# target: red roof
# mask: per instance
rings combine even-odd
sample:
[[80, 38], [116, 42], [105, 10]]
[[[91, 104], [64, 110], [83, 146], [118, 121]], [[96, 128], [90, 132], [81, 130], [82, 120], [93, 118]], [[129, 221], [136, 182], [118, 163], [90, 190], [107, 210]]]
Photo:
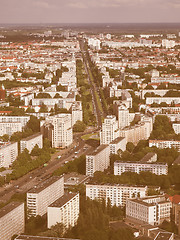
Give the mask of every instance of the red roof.
[[178, 204], [180, 203], [180, 195], [175, 195], [173, 196], [169, 196], [169, 200], [173, 203]]

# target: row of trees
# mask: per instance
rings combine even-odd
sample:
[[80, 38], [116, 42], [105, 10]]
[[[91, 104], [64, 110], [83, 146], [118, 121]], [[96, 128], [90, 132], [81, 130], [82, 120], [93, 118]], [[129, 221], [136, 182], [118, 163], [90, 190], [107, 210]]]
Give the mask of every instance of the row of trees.
[[80, 95], [77, 95], [76, 100], [78, 101], [82, 101], [83, 115], [83, 120], [86, 125], [95, 125], [96, 119], [92, 111], [93, 106], [92, 105], [92, 96], [90, 90], [90, 86], [87, 81], [87, 75], [83, 72], [85, 72], [82, 60], [78, 59], [76, 62], [76, 68], [77, 84], [80, 89]]

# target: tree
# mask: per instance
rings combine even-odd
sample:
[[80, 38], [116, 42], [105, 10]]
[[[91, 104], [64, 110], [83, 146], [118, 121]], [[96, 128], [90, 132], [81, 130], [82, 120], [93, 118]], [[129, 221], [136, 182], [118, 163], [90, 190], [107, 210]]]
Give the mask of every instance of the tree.
[[30, 119], [27, 124], [27, 128], [30, 128], [34, 133], [39, 132], [40, 132], [40, 121], [37, 117], [33, 116], [30, 116]]
[[40, 108], [39, 112], [44, 113], [48, 112], [48, 109], [46, 105], [44, 104], [42, 104]]
[[36, 144], [32, 150], [31, 152], [31, 156], [40, 156], [41, 154], [41, 150], [37, 144]]
[[73, 127], [73, 131], [76, 132], [84, 132], [86, 128], [85, 122], [84, 124], [83, 122], [78, 120], [74, 125]]
[[132, 153], [135, 147], [135, 146], [132, 142], [128, 142], [126, 146], [127, 152], [128, 150], [131, 154]]
[[9, 135], [7, 134], [5, 134], [1, 137], [2, 141], [7, 142], [9, 141]]

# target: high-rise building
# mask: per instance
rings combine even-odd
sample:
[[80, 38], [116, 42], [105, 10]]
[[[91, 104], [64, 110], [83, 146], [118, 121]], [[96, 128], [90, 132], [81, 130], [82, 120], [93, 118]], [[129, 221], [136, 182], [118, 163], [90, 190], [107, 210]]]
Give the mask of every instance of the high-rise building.
[[102, 129], [100, 133], [100, 144], [108, 144], [110, 143], [118, 137], [119, 137], [120, 132], [119, 134], [119, 132], [118, 123], [115, 116], [111, 115], [109, 115], [104, 119], [104, 123], [102, 125]]
[[20, 143], [20, 151], [23, 152], [25, 148], [30, 152], [31, 152], [33, 148], [37, 145], [40, 148], [44, 147], [43, 146], [43, 135], [40, 133], [36, 133], [38, 134], [35, 134], [26, 138], [21, 140]]
[[122, 129], [125, 127], [129, 126], [130, 122], [129, 121], [129, 112], [128, 108], [124, 105], [120, 105], [119, 107], [118, 105], [118, 120], [119, 128]]
[[71, 114], [57, 114], [59, 115], [51, 116], [47, 117], [45, 121], [41, 121], [41, 132], [43, 133], [44, 137], [46, 137], [51, 141], [52, 145], [52, 147], [58, 148], [61, 147], [63, 148], [69, 146], [71, 143], [72, 145], [73, 138], [72, 127], [72, 123]]
[[33, 187], [32, 189], [27, 192], [27, 212], [29, 217], [38, 215], [42, 216], [47, 213], [47, 207], [59, 198], [64, 195], [64, 177], [58, 177], [54, 176], [50, 178]]
[[25, 223], [24, 204], [25, 203], [17, 202], [12, 202], [0, 209], [0, 239], [3, 240], [11, 240], [12, 236], [16, 234], [20, 234], [24, 232]]
[[94, 172], [99, 171], [103, 171], [109, 167], [110, 163], [110, 149], [109, 145], [100, 145], [99, 147], [94, 150], [95, 151], [90, 154], [86, 155], [86, 175], [91, 176], [93, 176]]
[[16, 142], [14, 143], [7, 143], [1, 146], [0, 149], [0, 167], [3, 167], [8, 168], [16, 159], [18, 155], [18, 143]]
[[62, 223], [65, 228], [66, 229], [70, 227], [74, 227], [76, 225], [79, 215], [79, 193], [65, 193], [62, 197], [58, 199], [54, 202], [48, 207], [47, 216], [47, 227], [50, 228], [58, 223]]

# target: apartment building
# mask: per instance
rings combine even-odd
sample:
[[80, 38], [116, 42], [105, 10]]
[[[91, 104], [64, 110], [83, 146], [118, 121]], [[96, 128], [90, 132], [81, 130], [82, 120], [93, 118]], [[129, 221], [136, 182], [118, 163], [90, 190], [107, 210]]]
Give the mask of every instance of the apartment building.
[[22, 130], [22, 126], [21, 122], [0, 122], [0, 136], [2, 136], [6, 134], [10, 136], [14, 133], [17, 132], [21, 132]]
[[51, 116], [47, 117], [46, 120], [42, 121], [41, 120], [40, 126], [41, 124], [41, 133], [43, 133], [43, 136], [47, 138], [51, 141], [52, 145], [52, 147], [58, 148], [62, 147], [63, 148], [68, 146], [72, 144], [73, 139], [72, 124], [72, 119], [71, 114], [57, 114], [59, 115]]
[[176, 140], [178, 141], [174, 140], [149, 140], [149, 147], [153, 147], [154, 146], [161, 149], [168, 148], [176, 148], [180, 153], [180, 141]]
[[20, 151], [23, 152], [25, 148], [31, 153], [32, 149], [37, 145], [39, 148], [43, 148], [43, 135], [40, 133], [36, 133], [38, 134], [35, 134], [26, 138], [21, 140], [20, 143]]
[[16, 234], [20, 234], [24, 232], [25, 224], [24, 204], [25, 203], [17, 202], [12, 202], [0, 209], [0, 239], [3, 240], [11, 240], [12, 236]]
[[109, 199], [111, 201], [111, 205], [121, 206], [125, 206], [126, 202], [126, 199], [136, 197], [140, 197], [142, 198], [146, 196], [147, 190], [147, 186], [132, 186], [117, 184], [86, 184], [86, 197], [88, 197], [92, 200], [97, 200], [102, 201], [100, 200], [104, 199], [106, 203], [106, 205]]
[[118, 137], [119, 137], [119, 132], [118, 123], [115, 116], [111, 115], [109, 115], [104, 119], [104, 123], [102, 123], [102, 129], [100, 133], [100, 144], [108, 144]]
[[83, 121], [83, 117], [82, 104], [80, 101], [75, 101], [77, 102], [74, 102], [71, 108], [72, 114], [72, 127], [79, 119], [79, 121]]
[[125, 151], [126, 149], [126, 139], [123, 137], [118, 137], [109, 144], [110, 148], [110, 154], [117, 154], [118, 152], [118, 150]]
[[180, 133], [180, 122], [176, 122], [178, 123], [173, 123], [172, 126], [173, 128], [175, 133], [178, 134]]
[[134, 162], [123, 162], [118, 161], [114, 162], [114, 175], [120, 175], [125, 172], [134, 172], [138, 174], [143, 171], [148, 172], [150, 172], [157, 175], [167, 175], [168, 173], [168, 164], [166, 163], [152, 163]]
[[33, 187], [32, 189], [27, 192], [27, 209], [28, 215], [29, 217], [38, 215], [42, 216], [47, 213], [47, 207], [59, 198], [64, 195], [64, 177], [58, 177], [54, 176], [50, 178]]
[[110, 149], [109, 145], [100, 145], [99, 147], [94, 150], [91, 154], [87, 155], [86, 156], [86, 175], [89, 176], [93, 176], [94, 172], [99, 171], [103, 171], [109, 167], [110, 163]]
[[62, 223], [64, 225], [65, 229], [68, 229], [70, 227], [74, 227], [77, 223], [78, 218], [80, 209], [79, 208], [79, 193], [65, 193], [62, 197], [58, 199], [48, 207], [47, 216], [47, 227], [50, 228], [58, 223]]
[[179, 104], [180, 102], [180, 98], [178, 97], [147, 97], [146, 100], [146, 104], [149, 105], [153, 104], [154, 103], [160, 104], [164, 102], [165, 103], [170, 105], [171, 104]]
[[16, 159], [18, 155], [18, 143], [16, 142], [14, 143], [7, 143], [1, 146], [0, 147], [0, 167], [3, 167], [8, 168]]
[[30, 116], [0, 116], [0, 123], [21, 123], [23, 129], [25, 127], [27, 123], [30, 119]]
[[120, 129], [122, 129], [128, 126], [129, 126], [130, 123], [129, 118], [129, 112], [128, 108], [124, 105], [120, 105], [119, 107], [118, 105], [118, 125]]
[[171, 202], [164, 197], [166, 196], [161, 195], [159, 196], [151, 196], [140, 199], [127, 199], [126, 204], [126, 216], [128, 219], [136, 221], [140, 223], [148, 224], [153, 225], [157, 225], [161, 224], [164, 220], [170, 221], [171, 208], [172, 206]]
[[152, 130], [152, 119], [148, 119], [150, 120], [143, 121], [138, 123], [133, 126], [126, 127], [123, 129], [121, 129], [120, 134], [121, 137], [125, 137], [127, 143], [130, 142], [131, 142], [136, 145], [140, 140], [147, 140], [149, 137]]

